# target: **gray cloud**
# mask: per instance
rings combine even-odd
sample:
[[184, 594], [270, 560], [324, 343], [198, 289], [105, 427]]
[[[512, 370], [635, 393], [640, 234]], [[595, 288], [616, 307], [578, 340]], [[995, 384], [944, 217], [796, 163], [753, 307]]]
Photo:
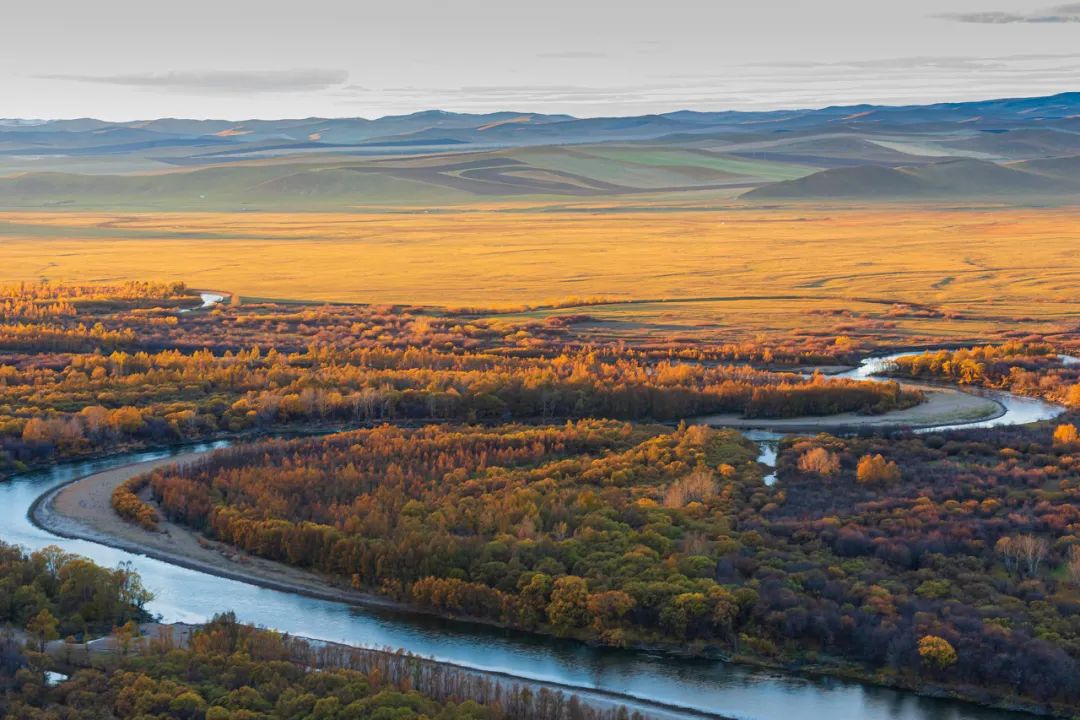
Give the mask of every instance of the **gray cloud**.
[[348, 80], [348, 72], [344, 70], [326, 69], [294, 69], [290, 70], [256, 71], [179, 71], [160, 73], [140, 73], [105, 75], [59, 74], [40, 75], [35, 77], [42, 79], [125, 86], [174, 92], [214, 95], [223, 94], [283, 93], [320, 91], [339, 86]]
[[598, 87], [571, 85], [498, 85], [443, 87], [391, 87], [335, 94], [350, 103], [365, 104], [376, 98], [393, 98], [399, 101], [430, 104], [434, 98], [437, 103], [452, 99], [458, 105], [481, 103], [487, 106], [514, 109], [515, 104], [524, 104], [534, 107], [541, 104], [558, 103], [570, 104], [644, 101], [665, 90], [677, 92], [677, 88], [666, 85], [647, 85]]
[[423, 107], [472, 112], [503, 111], [568, 113], [579, 116], [641, 114], [687, 108], [703, 110], [797, 108], [868, 103], [899, 104], [985, 99], [989, 97], [1019, 97], [1053, 93], [1069, 87], [1080, 68], [1080, 52], [1032, 52], [1001, 55], [937, 55], [842, 59], [807, 59], [800, 61], [766, 61], [713, 66], [702, 72], [642, 74], [636, 83], [500, 83], [456, 85], [421, 84], [339, 88], [328, 93], [343, 108], [378, 108], [390, 106], [400, 113]]
[[1080, 23], [1080, 2], [1052, 7], [1042, 11], [1030, 13], [1021, 13], [1001, 11], [984, 11], [960, 13], [945, 13], [936, 15], [936, 18], [965, 23], [998, 25], [1005, 24], [1047, 24]]
[[742, 66], [748, 68], [777, 68], [803, 70], [813, 68], [837, 70], [847, 68], [882, 72], [895, 71], [907, 71], [917, 69], [930, 71], [937, 70], [976, 70], [980, 71], [1006, 69], [1031, 61], [1064, 61], [1080, 59], [1080, 53], [1036, 54], [1032, 53], [989, 57], [971, 56], [919, 56], [867, 59], [852, 59], [826, 62], [814, 61], [795, 61], [750, 63]]
[[581, 51], [562, 51], [541, 53], [537, 56], [541, 58], [562, 59], [603, 59], [609, 56], [605, 53], [601, 52], [580, 50]]

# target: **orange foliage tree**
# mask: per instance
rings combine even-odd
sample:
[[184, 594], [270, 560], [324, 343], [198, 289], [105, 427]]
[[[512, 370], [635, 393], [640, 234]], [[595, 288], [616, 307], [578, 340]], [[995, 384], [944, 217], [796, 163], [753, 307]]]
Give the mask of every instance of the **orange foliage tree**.
[[896, 462], [886, 460], [881, 454], [863, 456], [860, 460], [857, 467], [857, 482], [868, 485], [881, 485], [897, 483], [902, 475]]
[[800, 471], [807, 473], [812, 473], [827, 477], [834, 475], [840, 468], [840, 459], [837, 454], [821, 447], [817, 447], [807, 451], [800, 456], [797, 464]]
[[1056, 427], [1053, 437], [1054, 445], [1066, 447], [1076, 444], [1080, 438], [1076, 425], [1070, 424], [1062, 424]]
[[918, 641], [918, 652], [923, 661], [935, 668], [941, 670], [949, 667], [957, 662], [958, 656], [953, 646], [946, 639], [933, 635], [925, 635]]

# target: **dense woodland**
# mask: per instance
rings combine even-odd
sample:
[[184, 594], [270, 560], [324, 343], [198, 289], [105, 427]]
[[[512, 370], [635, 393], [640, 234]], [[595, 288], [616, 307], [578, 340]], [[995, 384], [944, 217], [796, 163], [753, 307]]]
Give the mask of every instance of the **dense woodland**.
[[[736, 433], [676, 423], [685, 418], [720, 412], [769, 417], [882, 412], [921, 401], [920, 394], [895, 384], [837, 381], [792, 370], [853, 362], [872, 348], [823, 332], [734, 344], [647, 340], [632, 344], [582, 335], [585, 313], [530, 320], [399, 306], [302, 306], [226, 303], [208, 311], [180, 284], [130, 284], [108, 287], [25, 285], [0, 291], [0, 474], [65, 459], [215, 437], [253, 439], [182, 470], [165, 469], [118, 488], [112, 501], [123, 517], [153, 529], [164, 517], [225, 543], [427, 611], [617, 646], [657, 648], [850, 674], [899, 686], [944, 688], [969, 698], [1070, 711], [1080, 703], [1080, 418], [1074, 413], [1049, 426], [923, 434], [790, 438], [781, 445], [777, 484], [764, 484], [756, 447]], [[25, 717], [98, 717], [80, 703], [92, 693], [110, 699], [116, 717], [309, 717], [334, 707], [325, 717], [582, 717], [586, 710], [548, 697], [529, 713], [489, 694], [417, 693], [415, 686], [335, 669], [314, 677], [300, 663], [252, 655], [250, 643], [281, 643], [223, 620], [211, 631], [236, 641], [139, 655], [122, 668], [81, 671], [69, 684], [51, 690], [24, 672], [6, 699]], [[139, 617], [147, 595], [126, 569], [103, 571], [51, 550], [29, 556], [7, 549], [0, 584], [0, 613], [31, 638], [92, 634]], [[897, 362], [897, 375], [1004, 389], [1080, 407], [1080, 369], [1057, 356], [1064, 349], [1033, 338], [1022, 343], [929, 353]], [[156, 705], [122, 705], [123, 688], [137, 681]], [[258, 436], [348, 430], [290, 441]], [[16, 658], [11, 668], [34, 660], [30, 648]], [[312, 677], [332, 678], [321, 696]], [[235, 692], [253, 705], [229, 705]], [[281, 703], [300, 695], [308, 705]]]
[[261, 556], [335, 575], [429, 610], [618, 645], [678, 646], [679, 650], [867, 668], [898, 683], [950, 683], [988, 696], [1019, 697], [1065, 709], [1080, 701], [1080, 443], [1062, 443], [1050, 429], [875, 438], [814, 437], [788, 442], [781, 456], [781, 483], [766, 487], [752, 447], [735, 432], [692, 427], [669, 431], [614, 422], [593, 421], [548, 428], [380, 428], [315, 439], [263, 443], [217, 453], [203, 464], [156, 472], [148, 481], [166, 516]]
[[[732, 412], [752, 417], [791, 417], [849, 412], [877, 413], [918, 403], [922, 397], [895, 384], [834, 380], [759, 369], [746, 364], [721, 364], [715, 357], [741, 355], [737, 347], [698, 349], [697, 353], [623, 352], [617, 347], [586, 347], [550, 324], [509, 326], [416, 315], [405, 309], [347, 308], [348, 323], [340, 317], [341, 308], [301, 310], [225, 308], [208, 313], [177, 313], [177, 286], [140, 285], [116, 289], [111, 301], [80, 287], [69, 296], [49, 285], [9, 290], [3, 313], [20, 324], [0, 327], [0, 347], [11, 351], [0, 357], [0, 473], [50, 461], [139, 445], [171, 443], [230, 434], [315, 425], [437, 421], [497, 422], [587, 417], [670, 421], [701, 414]], [[71, 332], [78, 342], [57, 341]], [[133, 342], [111, 340], [129, 335]]]
[[50, 664], [42, 654], [47, 644], [61, 638], [84, 641], [106, 634], [115, 628], [150, 619], [144, 607], [154, 596], [142, 585], [140, 577], [125, 565], [110, 571], [87, 559], [67, 553], [56, 547], [47, 547], [31, 554], [0, 541], [0, 692], [0, 717], [19, 717], [9, 706], [14, 699], [11, 688], [19, 681], [42, 685], [42, 668]]
[[[237, 623], [231, 614], [219, 615], [180, 644], [170, 628], [161, 625], [157, 634], [141, 635], [136, 621], [147, 618], [142, 606], [149, 598], [136, 575], [126, 568], [111, 571], [51, 547], [29, 555], [0, 543], [0, 619], [9, 625], [0, 636], [0, 716], [14, 720], [259, 720], [511, 720], [631, 720], [641, 717], [620, 707], [600, 710], [560, 692], [502, 683], [485, 676], [399, 653], [310, 643]], [[81, 643], [112, 628], [115, 641], [113, 651], [90, 650]], [[46, 682], [44, 670], [61, 671], [67, 678], [54, 686]]]
[[105, 569], [84, 558], [66, 553], [54, 546], [29, 554], [20, 549], [0, 542], [0, 625], [9, 624], [19, 628], [36, 627], [51, 627], [55, 635], [83, 637], [103, 634], [129, 621], [146, 619], [145, 606], [152, 598], [152, 594], [142, 586], [139, 576], [126, 566], [111, 570]]
[[[313, 346], [343, 350], [424, 348], [446, 352], [475, 352], [481, 350], [517, 357], [547, 356], [588, 346], [606, 356], [732, 363], [807, 365], [854, 361], [869, 349], [851, 338], [819, 326], [803, 334], [761, 337], [751, 341], [709, 343], [647, 337], [631, 346], [619, 340], [608, 343], [585, 342], [579, 328], [593, 319], [579, 311], [537, 320], [474, 314], [465, 309], [452, 311], [441, 308], [382, 305], [324, 305], [228, 302], [207, 311], [177, 313], [199, 307], [199, 298], [181, 284], [129, 283], [113, 286], [81, 286], [46, 284], [27, 284], [0, 287], [0, 348], [9, 352], [50, 350], [76, 352], [110, 351], [153, 352], [167, 349], [196, 350], [208, 349], [218, 354], [261, 346], [284, 352], [301, 352]], [[109, 332], [116, 342], [104, 343], [100, 336]], [[66, 337], [67, 347], [49, 347]]]

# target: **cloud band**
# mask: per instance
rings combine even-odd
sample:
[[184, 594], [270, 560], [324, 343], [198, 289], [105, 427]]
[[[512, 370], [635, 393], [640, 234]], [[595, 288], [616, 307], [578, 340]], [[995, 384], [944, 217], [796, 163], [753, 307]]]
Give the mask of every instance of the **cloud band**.
[[35, 76], [44, 79], [123, 86], [166, 91], [200, 94], [269, 93], [307, 92], [324, 90], [342, 85], [348, 80], [348, 74], [345, 70], [325, 69], [296, 69], [277, 71], [213, 71], [191, 72], [141, 73], [106, 75], [54, 74]]

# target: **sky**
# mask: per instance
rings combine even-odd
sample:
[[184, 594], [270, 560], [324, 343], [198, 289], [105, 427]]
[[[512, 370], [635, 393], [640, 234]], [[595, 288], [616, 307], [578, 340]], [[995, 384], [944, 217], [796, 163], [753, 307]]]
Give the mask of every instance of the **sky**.
[[228, 0], [55, 0], [51, 2], [5, 3], [0, 30], [0, 118], [96, 117], [113, 121], [185, 116], [195, 118], [374, 117], [433, 109], [463, 112], [512, 111], [598, 116], [632, 115], [679, 110], [752, 110], [865, 103], [900, 104], [1041, 95], [1080, 89], [1080, 5], [1010, 0], [648, 0], [320, 0], [316, 2]]

